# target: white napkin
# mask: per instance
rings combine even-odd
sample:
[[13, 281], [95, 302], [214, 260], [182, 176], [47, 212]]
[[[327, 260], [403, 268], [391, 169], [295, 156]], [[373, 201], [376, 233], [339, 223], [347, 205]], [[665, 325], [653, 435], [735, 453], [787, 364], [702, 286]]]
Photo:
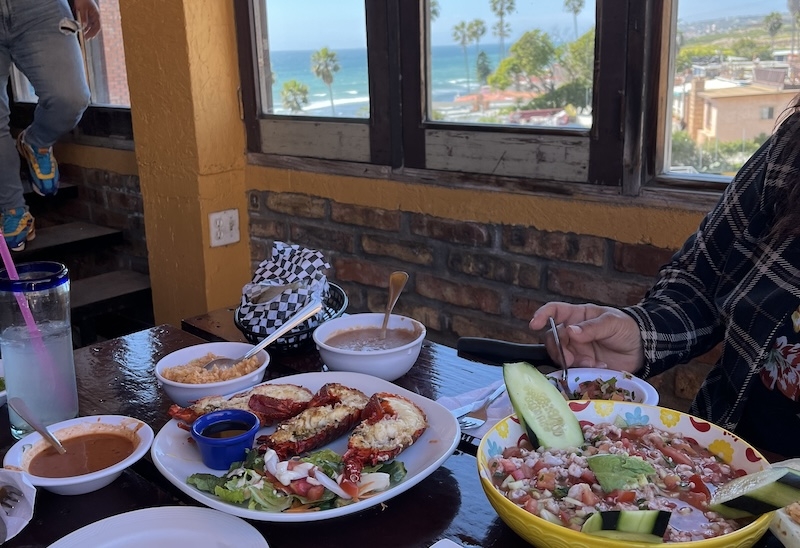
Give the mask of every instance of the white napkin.
[[[513, 413], [513, 409], [509, 398], [507, 392], [505, 392], [491, 404], [487, 410], [487, 420], [485, 424], [480, 427], [475, 429], [464, 430], [461, 432], [476, 438], [480, 438], [487, 432], [500, 420]], [[489, 395], [504, 381], [500, 380], [488, 386], [458, 395], [454, 397], [442, 397], [436, 401], [451, 411], [474, 401], [472, 409], [476, 409], [482, 406]]]
[[27, 477], [24, 473], [17, 471], [5, 469], [0, 469], [0, 485], [12, 485], [18, 489], [23, 493], [23, 497], [15, 504], [13, 509], [8, 509], [0, 507], [0, 517], [6, 525], [7, 533], [6, 541], [17, 535], [29, 522], [32, 518], [36, 492], [36, 488], [32, 485]]

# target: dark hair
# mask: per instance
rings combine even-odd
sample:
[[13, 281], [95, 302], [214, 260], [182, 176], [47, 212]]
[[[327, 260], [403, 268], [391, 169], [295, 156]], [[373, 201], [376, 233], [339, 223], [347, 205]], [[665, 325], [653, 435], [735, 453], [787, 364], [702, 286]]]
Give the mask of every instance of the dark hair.
[[[776, 237], [800, 236], [800, 180], [795, 180], [790, 184], [784, 185], [776, 199], [774, 213], [774, 223], [768, 235]], [[782, 124], [793, 114], [800, 112], [800, 94], [797, 94], [781, 113], [776, 122], [776, 129]], [[800, 139], [794, 146], [800, 148]]]

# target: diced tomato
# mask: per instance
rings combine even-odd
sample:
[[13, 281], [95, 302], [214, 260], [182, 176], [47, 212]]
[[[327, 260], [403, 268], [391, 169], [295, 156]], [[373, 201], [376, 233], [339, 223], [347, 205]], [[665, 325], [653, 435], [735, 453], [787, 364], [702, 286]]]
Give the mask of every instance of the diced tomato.
[[325, 488], [321, 485], [311, 485], [307, 492], [305, 496], [308, 500], [315, 501], [321, 499], [325, 492]]
[[555, 472], [541, 472], [538, 476], [536, 480], [536, 487], [539, 489], [546, 489], [552, 491], [555, 487]]
[[290, 485], [293, 491], [297, 494], [301, 496], [306, 497], [311, 485], [305, 478], [302, 479], [295, 480], [290, 483]]
[[344, 491], [354, 499], [358, 499], [358, 486], [354, 483], [345, 479], [341, 482], [340, 486]]
[[538, 515], [538, 499], [531, 498], [523, 504], [523, 508], [530, 513]]
[[595, 475], [591, 469], [585, 468], [580, 476], [582, 481], [591, 485], [597, 483], [597, 480]]
[[680, 484], [681, 480], [679, 476], [675, 474], [667, 474], [663, 479], [665, 486], [668, 490], [676, 490]]
[[705, 483], [702, 479], [698, 474], [694, 474], [689, 478], [690, 486], [690, 491], [701, 494], [705, 496], [707, 500], [711, 498], [710, 492]]
[[688, 456], [674, 448], [666, 444], [660, 448], [661, 452], [667, 457], [671, 459], [675, 464], [680, 464], [693, 465], [692, 460]]
[[690, 491], [681, 494], [680, 498], [686, 501], [690, 505], [694, 507], [703, 511], [707, 510], [707, 504], [708, 500], [705, 494]]
[[534, 474], [538, 474], [541, 470], [547, 466], [543, 460], [541, 459], [540, 459], [533, 465], [532, 470]]
[[511, 476], [516, 480], [520, 480], [525, 478], [526, 477], [527, 477], [524, 470], [520, 468], [515, 470], [511, 472]]
[[635, 491], [618, 491], [616, 498], [617, 502], [624, 503], [631, 503], [635, 501], [636, 495]]

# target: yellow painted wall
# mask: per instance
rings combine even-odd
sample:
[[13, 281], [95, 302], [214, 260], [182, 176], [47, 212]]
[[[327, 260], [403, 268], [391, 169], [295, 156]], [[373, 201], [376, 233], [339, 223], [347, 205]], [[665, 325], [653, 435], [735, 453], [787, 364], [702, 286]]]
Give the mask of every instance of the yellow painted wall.
[[138, 169], [144, 206], [149, 261], [156, 321], [178, 323], [180, 319], [235, 302], [249, 277], [249, 244], [245, 234], [238, 244], [211, 248], [208, 215], [216, 211], [235, 208], [239, 210], [241, 223], [246, 227], [244, 132], [239, 116], [237, 59], [232, 2], [216, 0], [121, 0], [120, 4]]
[[[696, 228], [703, 214], [674, 207], [644, 207], [639, 200], [619, 197], [617, 202], [493, 190], [472, 190], [403, 182], [328, 175], [246, 165], [243, 125], [239, 117], [237, 90], [239, 82], [232, 3], [220, 0], [120, 0], [131, 98], [136, 152], [64, 144], [57, 152], [65, 163], [140, 175], [156, 321], [178, 324], [181, 319], [235, 303], [240, 298], [242, 285], [251, 278], [246, 195], [248, 190], [283, 191], [327, 198], [343, 203], [422, 213], [446, 219], [532, 226], [543, 231], [571, 232], [608, 238], [627, 243], [645, 243], [664, 248], [676, 249]], [[241, 243], [211, 249], [208, 222], [209, 212], [238, 207], [242, 232]]]

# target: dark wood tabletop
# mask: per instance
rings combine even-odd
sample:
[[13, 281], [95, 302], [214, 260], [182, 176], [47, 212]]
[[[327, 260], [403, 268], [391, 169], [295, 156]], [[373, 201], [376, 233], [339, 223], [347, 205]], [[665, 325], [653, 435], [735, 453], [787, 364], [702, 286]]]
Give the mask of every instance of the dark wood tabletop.
[[[529, 545], [500, 520], [483, 493], [477, 474], [474, 440], [465, 436], [455, 452], [431, 475], [414, 487], [382, 504], [350, 516], [307, 523], [276, 523], [247, 520], [265, 536], [271, 548], [333, 548], [363, 546], [426, 548], [445, 537], [466, 546], [515, 548]], [[169, 420], [167, 410], [171, 402], [157, 385], [153, 371], [158, 360], [172, 351], [210, 339], [220, 331], [189, 326], [194, 334], [173, 326], [161, 326], [75, 350], [75, 360], [81, 415], [116, 414], [131, 416], [147, 422], [156, 432]], [[108, 487], [83, 495], [62, 497], [39, 488], [33, 518], [23, 532], [3, 545], [10, 547], [31, 547], [46, 546], [75, 530], [102, 519], [134, 510], [153, 507], [181, 505], [202, 506], [181, 492], [160, 474], [148, 455], [126, 471]], [[409, 373], [395, 383], [431, 399], [455, 395], [493, 383], [502, 377], [501, 368], [463, 359], [453, 349], [426, 341], [419, 358]], [[297, 355], [272, 357], [267, 378], [323, 369], [318, 354], [313, 350]], [[14, 441], [10, 434], [7, 412], [0, 414], [0, 454], [4, 455]], [[773, 546], [765, 541], [760, 546]]]

